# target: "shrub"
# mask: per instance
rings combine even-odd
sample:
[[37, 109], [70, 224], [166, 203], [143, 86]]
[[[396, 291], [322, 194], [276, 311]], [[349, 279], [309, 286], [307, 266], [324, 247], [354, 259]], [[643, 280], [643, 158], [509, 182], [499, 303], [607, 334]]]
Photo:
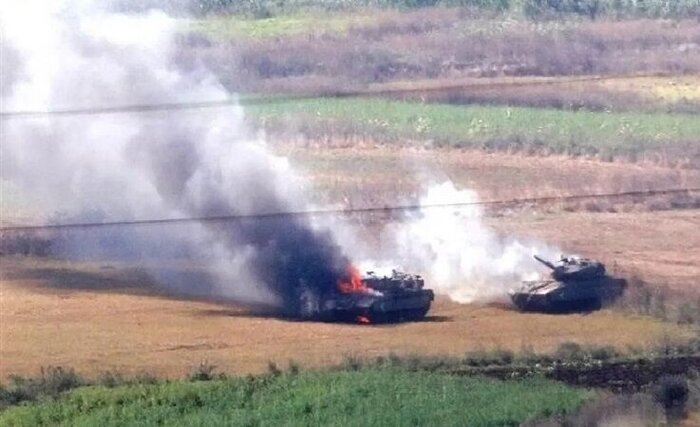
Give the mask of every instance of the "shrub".
[[586, 352], [580, 344], [573, 342], [565, 342], [560, 344], [555, 353], [555, 357], [560, 360], [567, 361], [583, 361], [586, 357]]
[[678, 309], [677, 322], [681, 324], [693, 324], [696, 320], [698, 316], [697, 307], [695, 307], [689, 303], [682, 303]]
[[343, 367], [348, 370], [354, 371], [358, 371], [362, 368], [364, 364], [362, 360], [358, 357], [354, 355], [346, 355], [343, 362]]
[[597, 347], [592, 347], [587, 351], [592, 359], [597, 360], [605, 361], [619, 356], [619, 354], [615, 348], [611, 346], [595, 346]]
[[126, 385], [133, 385], [137, 384], [150, 385], [158, 383], [159, 379], [151, 373], [141, 372], [133, 376], [124, 376], [122, 373], [114, 371], [104, 371], [98, 375], [94, 382], [88, 383], [84, 385], [93, 384], [110, 388]]
[[142, 372], [138, 374], [132, 379], [128, 381], [137, 384], [151, 385], [156, 383], [159, 382], [158, 378], [154, 375], [149, 373], [143, 372]]
[[216, 366], [206, 361], [202, 361], [198, 366], [193, 369], [187, 377], [189, 381], [210, 381], [215, 379], [214, 371], [216, 370]]
[[663, 292], [659, 292], [656, 296], [654, 307], [653, 315], [658, 318], [662, 320], [668, 320], [666, 301], [666, 297]]
[[512, 363], [514, 359], [514, 356], [512, 351], [504, 349], [497, 349], [489, 352], [481, 351], [473, 351], [466, 354], [464, 359], [464, 363], [470, 366], [477, 366], [508, 365]]
[[110, 388], [116, 387], [123, 384], [126, 382], [122, 374], [118, 372], [112, 371], [106, 371], [99, 374], [96, 381], [98, 385]]
[[276, 363], [277, 362], [272, 361], [268, 361], [268, 369], [267, 369], [269, 374], [275, 376], [279, 375], [283, 372], [281, 370]]
[[601, 13], [604, 7], [602, 0], [525, 0], [523, 4], [523, 12], [526, 16], [535, 17], [543, 15], [567, 13], [572, 14], [584, 15], [594, 19]]
[[77, 375], [73, 369], [67, 369], [60, 367], [54, 367], [50, 366], [41, 368], [39, 376], [35, 378], [30, 378], [19, 376], [11, 376], [9, 386], [5, 387], [0, 387], [0, 406], [7, 406], [16, 404], [25, 401], [35, 401], [46, 397], [54, 398], [63, 392], [85, 384], [85, 381]]
[[682, 377], [666, 375], [661, 377], [653, 387], [652, 394], [655, 400], [662, 405], [668, 416], [683, 412], [689, 397], [689, 387], [686, 379]]
[[630, 16], [665, 17], [696, 16], [700, 15], [700, 2], [696, 0], [522, 0], [355, 0], [232, 0], [111, 0], [112, 7], [122, 11], [141, 11], [153, 8], [160, 8], [174, 14], [189, 14], [202, 15], [227, 13], [247, 15], [258, 19], [271, 17], [278, 14], [293, 13], [308, 9], [342, 10], [370, 7], [415, 9], [437, 6], [463, 6], [502, 11], [506, 10], [521, 11], [529, 17], [538, 17], [543, 15], [576, 14], [594, 18], [602, 14], [612, 15], [617, 17]]

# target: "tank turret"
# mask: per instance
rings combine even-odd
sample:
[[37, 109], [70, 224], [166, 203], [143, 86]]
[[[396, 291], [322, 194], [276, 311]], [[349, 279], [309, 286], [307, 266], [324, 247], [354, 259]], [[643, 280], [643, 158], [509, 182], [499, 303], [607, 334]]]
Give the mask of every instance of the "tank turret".
[[519, 309], [533, 311], [569, 311], [593, 309], [600, 308], [603, 303], [620, 296], [626, 286], [626, 280], [613, 277], [607, 274], [604, 264], [598, 261], [574, 256], [562, 256], [555, 264], [536, 255], [533, 257], [551, 270], [549, 279], [523, 282], [520, 288], [510, 292], [511, 299]]
[[433, 291], [429, 289], [424, 289], [424, 279], [420, 276], [393, 270], [391, 275], [379, 275], [373, 272], [368, 272], [364, 275], [357, 274], [356, 280], [352, 284], [341, 283], [336, 291], [325, 295], [319, 295], [300, 285], [299, 290], [299, 311], [298, 316], [304, 319], [329, 320], [340, 320], [355, 321], [361, 323], [380, 323], [402, 321], [414, 321], [423, 319], [429, 310], [434, 297]]
[[536, 255], [533, 255], [534, 259], [535, 259], [552, 270], [555, 270], [556, 268], [552, 263]]
[[571, 256], [561, 256], [560, 260], [555, 264], [534, 255], [535, 259], [546, 266], [552, 271], [551, 276], [554, 280], [589, 280], [596, 277], [602, 277], [606, 274], [605, 267], [601, 262], [579, 257]]

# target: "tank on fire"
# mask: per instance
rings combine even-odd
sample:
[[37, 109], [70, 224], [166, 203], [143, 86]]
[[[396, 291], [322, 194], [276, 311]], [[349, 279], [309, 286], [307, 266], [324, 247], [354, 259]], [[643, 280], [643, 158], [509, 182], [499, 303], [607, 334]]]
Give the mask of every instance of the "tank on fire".
[[299, 298], [298, 317], [311, 320], [328, 320], [357, 321], [365, 323], [380, 323], [402, 321], [414, 321], [423, 319], [429, 310], [434, 297], [433, 291], [429, 289], [424, 289], [424, 279], [418, 275], [413, 275], [393, 270], [390, 276], [378, 275], [371, 271], [362, 276], [362, 288], [351, 292], [343, 292], [336, 290], [324, 295], [318, 295], [311, 289], [302, 285], [298, 288]]
[[510, 292], [511, 299], [518, 308], [525, 311], [565, 312], [570, 311], [599, 309], [604, 303], [620, 296], [626, 286], [626, 280], [608, 275], [603, 263], [585, 258], [562, 256], [558, 262], [554, 264], [535, 255], [535, 259], [551, 270], [550, 277], [546, 279], [533, 281], [524, 281], [519, 288]]

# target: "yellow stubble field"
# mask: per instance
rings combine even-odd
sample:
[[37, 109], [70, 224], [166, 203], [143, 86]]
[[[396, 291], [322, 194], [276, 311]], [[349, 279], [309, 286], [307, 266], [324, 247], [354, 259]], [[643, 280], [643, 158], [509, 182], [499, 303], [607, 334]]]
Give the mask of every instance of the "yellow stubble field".
[[[41, 366], [56, 365], [73, 367], [90, 376], [109, 369], [129, 373], [146, 372], [169, 377], [180, 376], [203, 361], [217, 365], [221, 371], [236, 373], [265, 371], [269, 360], [283, 366], [291, 359], [306, 367], [339, 363], [345, 356], [374, 357], [392, 353], [460, 356], [469, 351], [495, 349], [551, 351], [564, 342], [615, 346], [620, 350], [688, 339], [696, 334], [692, 328], [609, 309], [587, 314], [556, 315], [520, 313], [504, 305], [457, 304], [439, 295], [425, 322], [375, 326], [294, 321], [251, 315], [244, 307], [228, 303], [181, 299], [158, 293], [126, 276], [121, 284], [119, 268], [79, 263], [60, 264], [53, 260], [0, 257], [0, 376], [35, 373]], [[526, 182], [542, 183], [525, 195], [532, 196], [562, 194], [612, 185], [599, 190], [623, 190], [640, 183], [651, 188], [656, 181], [671, 186], [692, 184], [698, 179], [694, 171], [555, 158], [537, 158], [469, 152], [429, 153], [418, 151], [396, 162], [393, 153], [381, 148], [368, 148], [360, 158], [348, 159], [352, 152], [328, 150], [315, 155], [304, 147], [287, 152], [325, 193], [363, 205], [366, 183], [379, 182], [376, 193], [406, 194], [417, 190], [416, 182], [397, 181], [413, 164], [429, 157], [458, 185], [479, 190], [487, 199], [521, 195]], [[634, 205], [626, 212], [552, 211], [525, 212], [485, 218], [486, 224], [503, 235], [540, 239], [566, 250], [601, 259], [654, 282], [664, 283], [697, 299], [700, 274], [700, 210], [651, 210]], [[58, 286], [52, 270], [71, 277], [74, 286]], [[351, 160], [356, 167], [344, 174], [336, 163]], [[323, 170], [335, 170], [333, 180]], [[99, 279], [108, 270], [109, 280]], [[502, 183], [506, 176], [512, 183]]]

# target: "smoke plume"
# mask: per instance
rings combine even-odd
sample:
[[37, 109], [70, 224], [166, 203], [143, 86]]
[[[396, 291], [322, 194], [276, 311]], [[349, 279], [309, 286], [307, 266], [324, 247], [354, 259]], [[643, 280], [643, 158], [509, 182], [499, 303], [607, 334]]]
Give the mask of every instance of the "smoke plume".
[[[483, 225], [479, 206], [430, 209], [429, 205], [472, 202], [477, 200], [475, 192], [456, 189], [450, 182], [431, 187], [421, 201], [425, 208], [415, 215], [386, 227], [379, 251], [367, 250], [347, 224], [322, 225], [305, 216], [276, 216], [162, 226], [110, 227], [65, 231], [54, 246], [59, 255], [84, 259], [120, 259], [141, 262], [160, 285], [174, 292], [277, 306], [285, 314], [296, 310], [298, 285], [302, 283], [321, 294], [333, 291], [339, 281], [347, 279], [347, 254], [370, 253], [362, 267], [372, 269], [381, 264], [427, 275], [429, 286], [461, 302], [498, 299], [523, 277], [538, 273], [531, 254], [553, 255], [557, 252], [539, 243], [504, 240]], [[100, 222], [118, 220], [264, 214], [308, 209], [305, 184], [284, 158], [271, 154], [262, 138], [244, 127], [242, 109], [234, 102], [228, 108], [20, 118], [2, 121], [0, 170], [4, 191], [12, 186], [31, 210], [57, 222]], [[3, 111], [45, 111], [229, 100], [230, 95], [203, 65], [177, 66], [177, 21], [159, 11], [126, 15], [103, 10], [96, 1], [1, 2], [2, 59], [0, 93]]]
[[[21, 192], [25, 203], [50, 218], [73, 222], [260, 214], [300, 210], [307, 206], [303, 181], [293, 173], [286, 159], [270, 154], [262, 138], [245, 130], [241, 108], [233, 103], [231, 107], [182, 111], [160, 111], [72, 116], [46, 116], [8, 120], [2, 123], [1, 179]], [[100, 8], [99, 2], [26, 2], [2, 2], [2, 110], [7, 111], [48, 111], [227, 100], [230, 96], [206, 68], [196, 65], [184, 70], [175, 64], [177, 22], [159, 10], [137, 15], [115, 14]], [[206, 222], [168, 227], [146, 226], [65, 232], [59, 246], [62, 256], [98, 257], [109, 255], [146, 261], [153, 276], [169, 289], [197, 295], [216, 296], [276, 305], [285, 311], [294, 311], [294, 288], [301, 282], [323, 294], [345, 277], [347, 260], [330, 235], [299, 215], [214, 223]], [[158, 265], [172, 255], [206, 261], [205, 278], [194, 279]]]
[[[557, 249], [536, 241], [527, 241], [501, 237], [483, 222], [483, 208], [478, 205], [479, 199], [475, 191], [457, 189], [451, 181], [429, 187], [420, 201], [421, 209], [402, 221], [388, 225], [383, 232], [382, 242], [386, 242], [377, 258], [384, 259], [382, 265], [397, 265], [404, 269], [420, 272], [426, 276], [427, 282], [436, 292], [448, 295], [455, 301], [464, 303], [473, 302], [499, 301], [505, 297], [508, 290], [518, 285], [521, 280], [538, 278], [542, 268], [532, 257], [536, 254], [552, 259], [561, 252]], [[362, 264], [369, 266], [369, 261]]]

